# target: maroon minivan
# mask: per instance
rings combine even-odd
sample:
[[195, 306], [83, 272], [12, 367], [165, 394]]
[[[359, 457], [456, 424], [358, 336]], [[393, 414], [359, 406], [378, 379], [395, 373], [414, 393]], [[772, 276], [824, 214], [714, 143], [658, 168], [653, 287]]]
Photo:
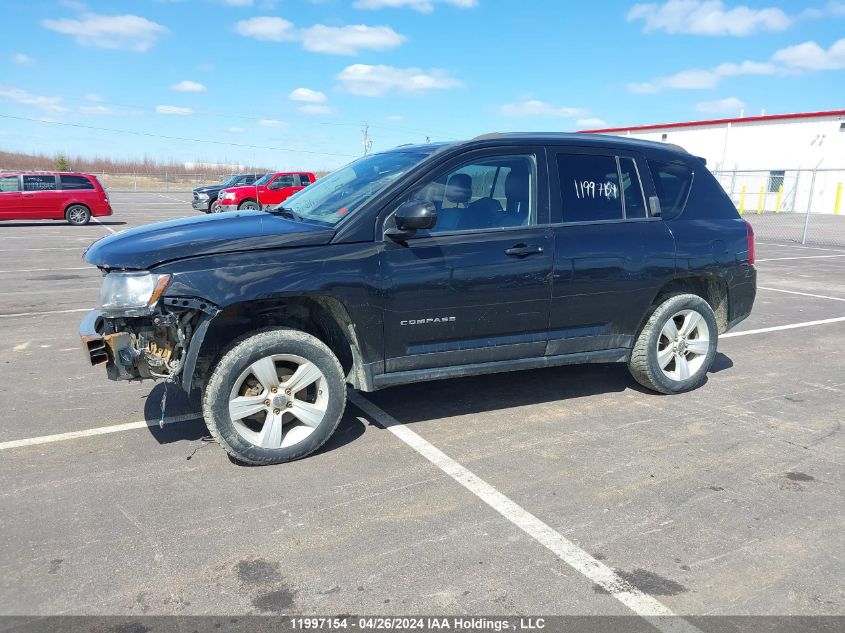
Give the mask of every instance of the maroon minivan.
[[96, 176], [89, 174], [60, 172], [35, 172], [17, 173], [1, 172], [0, 177], [0, 220], [24, 220], [63, 219], [73, 225], [86, 225], [92, 217], [111, 216], [112, 212], [108, 196]]

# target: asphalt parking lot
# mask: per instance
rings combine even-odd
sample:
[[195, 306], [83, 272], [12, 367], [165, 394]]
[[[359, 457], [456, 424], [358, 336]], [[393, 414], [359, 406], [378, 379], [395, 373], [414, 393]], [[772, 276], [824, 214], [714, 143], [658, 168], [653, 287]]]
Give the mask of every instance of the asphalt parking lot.
[[[113, 383], [83, 358], [76, 333], [79, 319], [97, 300], [100, 274], [79, 258], [86, 245], [114, 230], [194, 213], [185, 194], [166, 194], [112, 194], [115, 216], [82, 228], [47, 222], [5, 222], [0, 227], [0, 406], [6, 412], [0, 434], [0, 615], [109, 614], [411, 613], [631, 615], [631, 609], [577, 565], [599, 561], [644, 595], [680, 615], [841, 615], [843, 608], [845, 449], [841, 429], [845, 391], [845, 248], [808, 248], [795, 244], [758, 243], [759, 292], [753, 315], [720, 343], [718, 360], [703, 389], [667, 398], [638, 388], [622, 364], [567, 367], [404, 386], [364, 395], [361, 409], [351, 404], [334, 438], [316, 455], [288, 465], [258, 468], [237, 466], [212, 442], [190, 403], [170, 392], [167, 426], [157, 426], [162, 385]], [[549, 527], [548, 538], [574, 547], [558, 554], [523, 526], [534, 519]], [[48, 443], [32, 439], [74, 432]]]

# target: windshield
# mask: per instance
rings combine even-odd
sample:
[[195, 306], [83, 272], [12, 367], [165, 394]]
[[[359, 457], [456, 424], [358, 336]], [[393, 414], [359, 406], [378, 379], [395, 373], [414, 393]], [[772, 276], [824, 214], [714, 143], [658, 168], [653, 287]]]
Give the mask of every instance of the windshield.
[[334, 225], [347, 215], [354, 212], [372, 196], [381, 190], [429, 155], [429, 151], [417, 150], [415, 151], [400, 151], [381, 153], [361, 158], [317, 181], [286, 200], [281, 206], [293, 211], [304, 219], [311, 220]]
[[267, 182], [275, 175], [272, 173], [268, 173], [270, 174], [266, 174], [257, 180], [253, 183], [256, 186], [261, 186], [267, 184]]
[[232, 176], [227, 180], [222, 183], [221, 187], [225, 188], [228, 187], [233, 186], [236, 182], [238, 177], [236, 176]]

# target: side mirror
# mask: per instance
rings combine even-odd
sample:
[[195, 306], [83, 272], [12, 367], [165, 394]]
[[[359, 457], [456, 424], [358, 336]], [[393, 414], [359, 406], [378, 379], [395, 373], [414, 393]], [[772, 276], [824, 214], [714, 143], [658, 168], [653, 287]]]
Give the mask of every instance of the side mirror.
[[276, 180], [268, 184], [267, 189], [271, 190], [275, 190], [280, 188], [280, 181]]
[[660, 217], [662, 212], [661, 209], [660, 201], [658, 196], [649, 196], [649, 202], [650, 214], [654, 217]]
[[432, 202], [421, 200], [409, 200], [402, 204], [397, 210], [395, 216], [395, 220], [397, 228], [403, 231], [414, 231], [420, 229], [431, 229], [436, 225], [437, 213], [436, 208]]

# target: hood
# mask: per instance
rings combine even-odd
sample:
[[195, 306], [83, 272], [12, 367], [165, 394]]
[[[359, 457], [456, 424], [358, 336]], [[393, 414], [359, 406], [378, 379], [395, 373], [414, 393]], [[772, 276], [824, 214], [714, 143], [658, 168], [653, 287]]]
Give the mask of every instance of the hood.
[[194, 193], [204, 193], [215, 192], [219, 191], [225, 187], [221, 184], [215, 184], [213, 185], [209, 185], [198, 187], [193, 190]]
[[190, 257], [241, 251], [327, 244], [335, 234], [332, 228], [289, 219], [261, 211], [235, 211], [206, 216], [184, 218], [132, 228], [99, 240], [90, 246], [84, 254], [85, 261], [99, 267], [129, 269], [146, 269], [165, 262]]

